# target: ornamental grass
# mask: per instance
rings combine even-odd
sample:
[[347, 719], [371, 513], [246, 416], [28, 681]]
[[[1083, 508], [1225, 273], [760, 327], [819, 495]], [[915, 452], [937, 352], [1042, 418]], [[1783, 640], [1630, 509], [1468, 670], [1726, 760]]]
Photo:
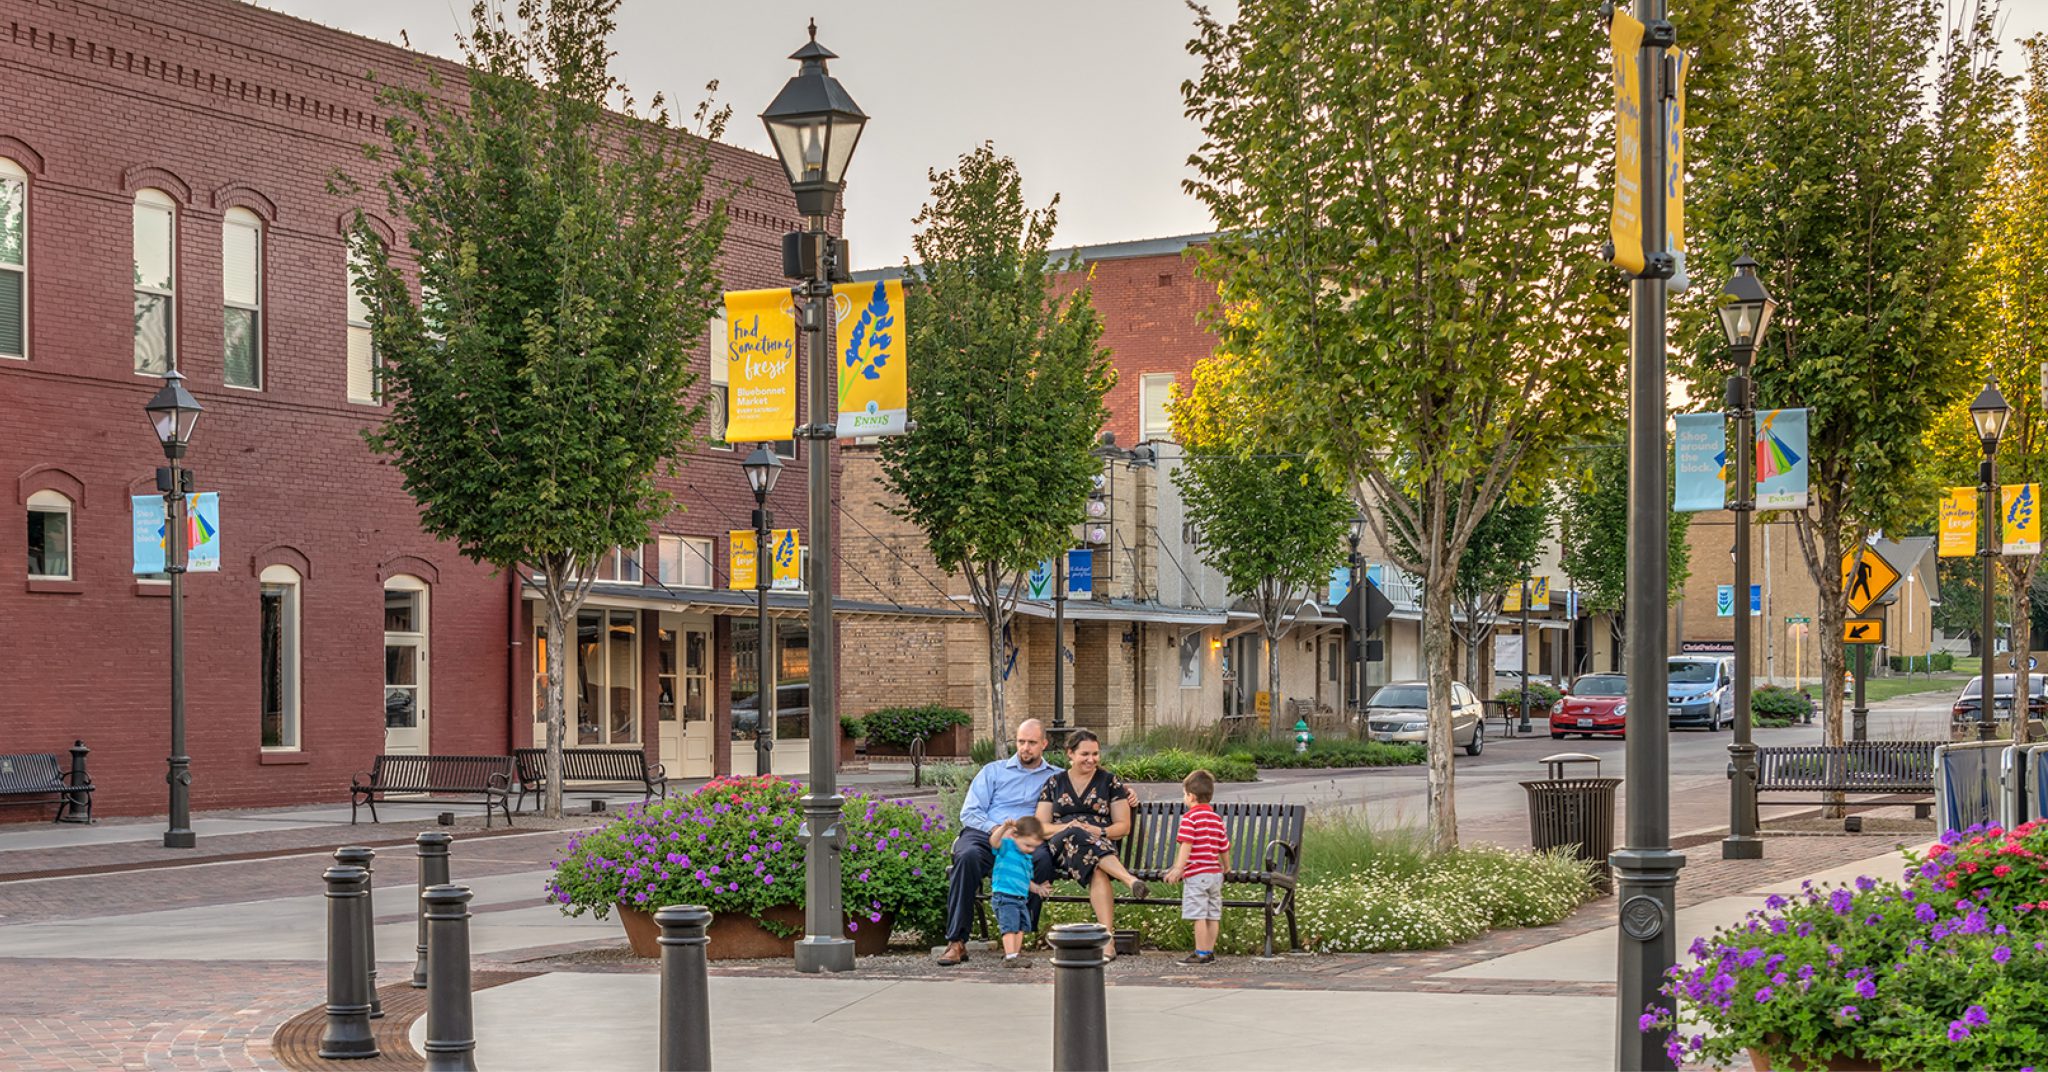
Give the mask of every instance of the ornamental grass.
[[2009, 831], [1989, 825], [1946, 835], [1923, 854], [1905, 853], [1908, 868], [1899, 883], [1865, 876], [1844, 887], [1808, 884], [1796, 897], [1773, 896], [1736, 926], [1697, 940], [1661, 988], [1666, 1002], [1644, 1010], [1639, 1026], [1646, 1032], [1669, 1032], [1667, 1048], [1673, 1059], [1727, 1066], [1755, 1050], [1767, 1053], [1775, 1069], [1819, 1069], [1840, 1058], [1873, 1062], [1885, 1070], [2048, 1068], [2048, 827], [2030, 822]]
[[[589, 912], [603, 920], [615, 904], [648, 910], [671, 904], [701, 904], [716, 914], [745, 914], [774, 932], [781, 929], [762, 915], [771, 908], [804, 904], [804, 843], [801, 837], [803, 783], [772, 777], [719, 778], [689, 796], [631, 806], [603, 827], [573, 835], [546, 888], [548, 898], [570, 917]], [[952, 830], [940, 811], [901, 800], [875, 799], [844, 790], [842, 880], [851, 931], [893, 918], [895, 927], [935, 934], [942, 925]]]

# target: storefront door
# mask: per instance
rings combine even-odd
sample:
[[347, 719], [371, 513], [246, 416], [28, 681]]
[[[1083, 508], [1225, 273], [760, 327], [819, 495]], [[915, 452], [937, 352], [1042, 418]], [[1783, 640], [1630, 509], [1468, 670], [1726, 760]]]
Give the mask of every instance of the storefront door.
[[715, 774], [709, 699], [712, 643], [708, 625], [684, 624], [682, 617], [664, 613], [657, 643], [657, 716], [659, 731], [659, 759], [671, 777], [708, 778]]
[[428, 754], [429, 748], [427, 613], [427, 590], [424, 584], [411, 577], [393, 577], [385, 588], [384, 660], [384, 715], [386, 722], [385, 752], [392, 754]]

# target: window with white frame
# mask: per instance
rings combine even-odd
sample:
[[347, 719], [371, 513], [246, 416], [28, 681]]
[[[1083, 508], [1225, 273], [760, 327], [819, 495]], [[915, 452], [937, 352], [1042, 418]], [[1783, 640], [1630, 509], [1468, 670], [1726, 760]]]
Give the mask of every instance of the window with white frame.
[[1175, 373], [1146, 373], [1140, 379], [1141, 409], [1140, 441], [1172, 439], [1169, 409], [1175, 378]]
[[27, 504], [27, 535], [28, 575], [30, 579], [72, 580], [72, 501], [60, 492], [45, 489], [31, 495]]
[[707, 444], [711, 449], [730, 451], [734, 446], [723, 438], [729, 415], [730, 392], [728, 367], [730, 358], [728, 324], [726, 316], [718, 315], [710, 320], [706, 333], [710, 347], [709, 374], [709, 387], [703, 428]]
[[1202, 686], [1203, 636], [1201, 632], [1189, 632], [1182, 636], [1179, 643], [1180, 688], [1198, 688]]
[[26, 358], [26, 347], [28, 219], [27, 173], [12, 160], [0, 157], [0, 358]]
[[248, 209], [232, 208], [224, 215], [222, 241], [224, 342], [224, 381], [227, 386], [256, 389], [262, 388], [262, 280], [264, 237], [261, 219]]
[[596, 566], [596, 581], [638, 584], [643, 582], [639, 547], [628, 548], [620, 547], [605, 553], [598, 558]]
[[358, 255], [351, 251], [347, 263], [347, 396], [350, 403], [377, 404], [381, 402], [381, 380], [369, 319], [369, 310], [358, 281], [360, 272], [366, 267]]
[[268, 566], [260, 573], [260, 708], [261, 746], [266, 749], [295, 750], [300, 747], [300, 576], [293, 568], [283, 565]]
[[143, 189], [135, 195], [133, 207], [134, 368], [138, 374], [162, 376], [175, 365], [175, 293], [176, 203], [161, 190]]
[[712, 538], [668, 535], [658, 537], [658, 576], [661, 583], [684, 588], [713, 588], [713, 542]]

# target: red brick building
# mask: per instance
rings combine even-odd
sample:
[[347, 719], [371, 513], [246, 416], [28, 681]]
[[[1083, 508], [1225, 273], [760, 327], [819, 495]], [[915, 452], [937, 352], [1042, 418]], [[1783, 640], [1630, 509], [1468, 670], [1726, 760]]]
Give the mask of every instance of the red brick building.
[[[330, 174], [346, 169], [374, 191], [360, 147], [381, 137], [382, 111], [366, 73], [405, 79], [445, 63], [231, 0], [17, 0], [0, 26], [0, 290], [0, 479], [11, 481], [0, 544], [0, 752], [58, 752], [84, 738], [104, 813], [162, 811], [168, 730], [166, 584], [131, 574], [131, 496], [150, 496], [161, 454], [141, 409], [173, 361], [205, 408], [189, 455], [200, 489], [221, 495], [221, 570], [187, 576], [188, 690], [196, 808], [342, 799], [349, 775], [384, 750], [498, 754], [532, 739], [537, 637], [521, 580], [472, 563], [423, 533], [396, 471], [366, 448], [361, 433], [381, 420], [359, 303], [351, 301], [343, 227], [357, 209], [381, 212], [381, 201], [330, 192]], [[726, 531], [746, 527], [752, 502], [735, 451], [704, 447], [672, 482], [680, 507], [597, 586], [573, 652], [571, 742], [645, 750], [681, 776], [730, 770], [733, 698], [751, 696], [752, 593], [725, 592]], [[730, 289], [780, 286], [779, 234], [801, 225], [775, 160], [714, 144], [715, 181], [733, 183], [723, 274]], [[798, 737], [807, 664], [799, 596], [781, 596], [783, 729]], [[804, 523], [804, 481], [786, 479], [770, 504], [784, 525]], [[700, 391], [721, 392], [723, 340], [703, 344]], [[778, 748], [778, 767], [803, 764], [799, 742]]]
[[1102, 244], [1069, 251], [1083, 262], [1104, 328], [1101, 344], [1110, 350], [1118, 378], [1105, 401], [1110, 412], [1104, 428], [1124, 448], [1144, 441], [1172, 438], [1166, 411], [1171, 386], [1178, 383], [1184, 392], [1191, 387], [1193, 366], [1212, 352], [1217, 342], [1206, 326], [1218, 296], [1215, 284], [1198, 276], [1199, 247], [1212, 237], [1206, 234]]

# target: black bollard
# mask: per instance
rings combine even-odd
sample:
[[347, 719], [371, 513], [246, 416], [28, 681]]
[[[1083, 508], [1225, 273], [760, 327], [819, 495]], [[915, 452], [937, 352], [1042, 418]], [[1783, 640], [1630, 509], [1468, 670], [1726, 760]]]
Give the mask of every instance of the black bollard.
[[425, 1065], [428, 1072], [476, 1072], [468, 930], [470, 891], [462, 885], [441, 884], [429, 888], [423, 893], [429, 930]]
[[1052, 960], [1054, 969], [1053, 1072], [1105, 1072], [1109, 1068], [1106, 1005], [1104, 950], [1111, 937], [1110, 931], [1098, 923], [1071, 923], [1054, 926], [1047, 937], [1055, 951]]
[[374, 872], [372, 864], [376, 854], [371, 848], [359, 846], [346, 846], [335, 850], [334, 857], [337, 865], [360, 867], [366, 875], [359, 909], [361, 921], [355, 932], [362, 948], [359, 956], [366, 973], [365, 991], [370, 999], [370, 1019], [383, 1018], [383, 1012], [379, 995], [374, 938], [375, 917], [373, 888]]
[[419, 863], [418, 893], [415, 898], [418, 929], [416, 960], [411, 982], [411, 987], [424, 989], [428, 984], [428, 930], [424, 892], [432, 886], [449, 884], [450, 880], [450, 845], [454, 839], [452, 835], [441, 832], [423, 832], [416, 837], [416, 852]]
[[328, 900], [327, 997], [327, 1021], [317, 1054], [324, 1059], [376, 1058], [380, 1052], [369, 1023], [369, 995], [365, 992], [368, 980], [360, 961], [362, 946], [355, 932], [361, 918], [360, 908], [367, 894], [368, 875], [362, 868], [353, 866], [332, 866], [323, 873]]
[[[91, 823], [91, 794], [87, 791], [66, 793], [58, 809], [58, 822]], [[86, 760], [90, 751], [81, 738], [76, 740], [69, 750], [72, 762], [69, 774], [69, 784], [76, 786], [91, 786]]]
[[696, 1072], [711, 1069], [709, 1003], [707, 972], [707, 929], [713, 915], [706, 907], [675, 904], [658, 909], [653, 918], [660, 928], [661, 973], [659, 1046], [660, 1068], [665, 1072]]

